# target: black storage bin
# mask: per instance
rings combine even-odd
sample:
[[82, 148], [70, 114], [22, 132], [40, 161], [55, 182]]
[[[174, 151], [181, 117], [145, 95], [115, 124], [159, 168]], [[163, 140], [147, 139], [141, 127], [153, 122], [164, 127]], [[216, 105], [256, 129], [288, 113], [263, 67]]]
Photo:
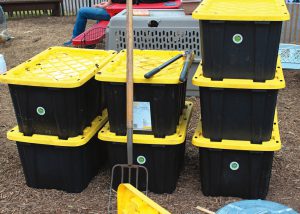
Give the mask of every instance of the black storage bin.
[[253, 79], [254, 81], [263, 82], [274, 78], [281, 33], [282, 22], [290, 19], [284, 0], [273, 0], [261, 2], [259, 1], [235, 1], [221, 0], [217, 1], [213, 0], [204, 0], [193, 13], [193, 18], [200, 21], [200, 29], [201, 51], [203, 67], [203, 75], [214, 80], [222, 80], [223, 78], [242, 79]]
[[95, 72], [106, 64], [111, 59], [116, 55], [116, 51], [94, 50], [80, 49], [61, 47], [51, 47], [32, 58], [5, 73], [0, 76], [0, 82], [8, 83], [20, 131], [27, 136], [32, 136], [33, 134], [54, 135], [62, 139], [66, 139], [83, 134], [83, 129], [91, 124], [92, 120], [97, 116], [101, 115], [106, 106], [103, 94], [103, 86], [94, 80]]
[[209, 88], [200, 87], [200, 97], [201, 115], [204, 137], [209, 138], [214, 141], [221, 141], [222, 139], [243, 140], [249, 140], [255, 143], [262, 143], [262, 141], [268, 141], [271, 137], [278, 90], [267, 90], [233, 89]]
[[271, 136], [274, 116], [276, 105], [278, 90], [285, 87], [285, 83], [280, 61], [277, 66], [276, 75], [273, 80], [268, 80], [267, 82], [263, 83], [254, 82], [250, 80], [234, 79], [225, 79], [222, 81], [215, 81], [203, 76], [201, 64], [193, 77], [193, 84], [199, 86], [200, 94], [201, 117], [203, 129], [203, 136], [209, 138], [213, 141], [220, 141], [223, 139], [251, 141], [253, 143], [259, 144], [263, 141], [269, 141]]
[[100, 128], [104, 125], [107, 120], [107, 116], [99, 116], [92, 122], [90, 127], [86, 127], [83, 134], [67, 140], [60, 140], [57, 136], [41, 135], [26, 136], [21, 132], [19, 130], [18, 126], [10, 130], [7, 134], [8, 139], [12, 140], [17, 142], [17, 146], [23, 169], [26, 181], [26, 183], [29, 187], [47, 189], [56, 189], [74, 193], [78, 193], [84, 190], [88, 185], [91, 180], [98, 172], [107, 159], [107, 152], [106, 145], [100, 142], [96, 135]]
[[98, 172], [100, 168], [105, 162], [106, 154], [105, 145], [101, 144], [95, 136], [85, 145], [78, 147], [65, 147], [33, 144], [18, 142], [17, 143], [19, 154], [21, 160], [26, 181], [26, 183], [29, 187], [45, 189], [57, 189], [72, 193], [78, 193], [83, 191], [87, 187], [91, 180]]
[[[221, 80], [224, 78], [249, 79], [261, 82], [273, 79], [275, 75], [276, 65], [281, 34], [282, 22], [239, 22], [217, 21], [200, 21], [200, 28], [201, 48], [203, 71], [204, 76], [211, 78], [214, 80]], [[243, 36], [243, 42], [237, 44], [233, 42], [233, 36], [238, 33]]]
[[[199, 148], [200, 162], [200, 167], [201, 189], [205, 196], [230, 196], [251, 199], [264, 199], [268, 192], [269, 184], [271, 173], [273, 157], [274, 152], [255, 152], [249, 151], [227, 150], [222, 150], [203, 148]], [[237, 169], [232, 167], [240, 167]]]
[[[151, 191], [159, 194], [164, 193], [171, 193], [175, 190], [177, 181], [181, 170], [183, 168], [185, 148], [185, 139], [186, 137], [188, 124], [190, 120], [193, 104], [190, 102], [186, 101], [184, 110], [180, 118], [179, 124], [177, 127], [176, 133], [165, 138], [157, 138], [153, 135], [137, 134], [133, 134], [133, 164], [137, 164], [144, 166], [148, 169], [149, 181], [148, 189]], [[108, 160], [111, 167], [117, 164], [127, 164], [127, 136], [118, 136], [113, 132], [111, 132], [109, 122], [99, 132], [98, 138], [107, 144], [108, 150]], [[145, 190], [146, 186], [146, 174], [144, 170], [140, 170], [137, 183], [138, 183], [138, 190]], [[119, 166], [114, 172], [113, 186], [115, 190], [121, 182], [121, 169]], [[132, 179], [131, 181], [132, 185], [136, 186], [136, 174], [132, 172]], [[128, 182], [128, 171], [124, 171], [123, 182]]]
[[105, 108], [104, 98], [102, 95], [102, 85], [96, 82], [96, 80], [92, 79], [80, 87], [67, 89], [63, 88], [54, 88], [14, 85], [9, 85], [9, 88], [13, 103], [20, 131], [24, 133], [24, 135], [29, 136], [34, 134], [55, 135], [62, 139], [66, 139], [72, 137], [82, 134], [85, 127], [89, 126], [96, 116], [102, 115], [102, 112]]
[[219, 142], [212, 141], [204, 136], [203, 136], [201, 120], [199, 123], [192, 140], [193, 145], [199, 148], [199, 152], [201, 187], [202, 191], [205, 196], [228, 196], [252, 199], [263, 199], [267, 196], [270, 179], [274, 152], [281, 149], [281, 142], [279, 132], [277, 115], [276, 112], [273, 122], [272, 136], [270, 141], [266, 141], [262, 144], [254, 144], [250, 141], [228, 140], [223, 140]]
[[[134, 133], [150, 134], [162, 138], [168, 135], [174, 134], [179, 121], [180, 116], [184, 107], [183, 103], [185, 99], [186, 82], [179, 84], [167, 84], [163, 85], [153, 84], [134, 84], [134, 101], [143, 102], [150, 102], [152, 129], [151, 131], [134, 130]], [[110, 127], [111, 131], [119, 135], [126, 136], [126, 83], [113, 83], [103, 82], [106, 98]]]
[[[176, 184], [183, 164], [185, 148], [185, 143], [182, 143], [178, 145], [158, 145], [134, 144], [133, 149], [133, 156], [134, 164], [138, 164], [137, 159], [140, 155], [146, 158], [146, 163], [142, 165], [148, 169], [148, 175], [149, 180], [148, 187], [150, 191], [158, 194], [167, 193], [172, 193], [176, 188]], [[127, 145], [123, 143], [118, 143], [106, 142], [108, 149], [108, 160], [111, 168], [117, 164], [127, 164]], [[145, 172], [143, 171], [139, 171], [138, 190], [145, 190], [146, 181]], [[117, 168], [114, 175], [114, 179], [113, 188], [116, 190], [118, 186], [121, 182], [121, 169]], [[134, 170], [132, 176], [132, 185], [136, 186], [136, 175]], [[128, 182], [128, 171], [125, 171], [124, 176], [124, 183]]]
[[[151, 126], [140, 126], [137, 128], [134, 123], [133, 130], [135, 134], [146, 134], [153, 135], [158, 138], [164, 138], [165, 136], [175, 134], [179, 119], [184, 107], [186, 91], [186, 81], [182, 82], [179, 80], [184, 67], [185, 57], [180, 58], [164, 68], [150, 78], [144, 78], [145, 74], [163, 64], [176, 56], [184, 54], [183, 51], [142, 50], [134, 50], [134, 102], [143, 102], [147, 106], [147, 115], [150, 111], [149, 120], [147, 117], [145, 124], [150, 124], [151, 117]], [[126, 136], [126, 51], [123, 50], [109, 63], [105, 66], [96, 74], [95, 78], [103, 84], [106, 97], [107, 107], [109, 116], [110, 130], [120, 136]], [[134, 118], [140, 117], [136, 113], [134, 108]]]

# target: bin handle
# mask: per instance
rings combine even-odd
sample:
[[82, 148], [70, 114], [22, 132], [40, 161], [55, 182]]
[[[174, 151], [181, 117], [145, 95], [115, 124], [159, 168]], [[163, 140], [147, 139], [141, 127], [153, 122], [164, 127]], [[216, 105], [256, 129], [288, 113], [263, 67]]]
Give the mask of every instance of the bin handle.
[[185, 55], [183, 54], [179, 54], [177, 55], [171, 59], [159, 66], [150, 71], [144, 75], [144, 78], [148, 79], [155, 75], [156, 74], [164, 68], [171, 64], [179, 59]]
[[193, 53], [190, 51], [186, 51], [185, 58], [185, 60], [183, 68], [181, 72], [179, 80], [181, 81], [179, 82], [185, 82], [187, 79], [188, 72], [190, 67], [193, 60], [192, 57], [193, 59]]

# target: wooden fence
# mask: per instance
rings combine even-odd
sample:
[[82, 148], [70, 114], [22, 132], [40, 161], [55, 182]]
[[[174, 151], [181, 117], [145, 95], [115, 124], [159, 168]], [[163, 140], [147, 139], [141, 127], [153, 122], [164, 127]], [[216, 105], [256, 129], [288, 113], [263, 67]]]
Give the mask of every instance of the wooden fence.
[[284, 22], [281, 37], [281, 42], [283, 43], [300, 44], [300, 4], [298, 3], [290, 3], [292, 4], [287, 4], [288, 9], [290, 13], [291, 18], [290, 21], [286, 22]]

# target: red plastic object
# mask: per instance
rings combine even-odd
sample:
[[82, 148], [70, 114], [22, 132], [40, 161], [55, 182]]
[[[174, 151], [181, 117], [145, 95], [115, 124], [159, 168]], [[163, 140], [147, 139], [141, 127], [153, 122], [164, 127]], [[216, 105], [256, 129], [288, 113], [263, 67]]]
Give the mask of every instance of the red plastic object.
[[[133, 9], [179, 9], [181, 6], [181, 0], [176, 0], [172, 1], [155, 3], [143, 3], [135, 4], [133, 5]], [[114, 16], [123, 10], [126, 9], [126, 4], [122, 4], [114, 3], [113, 4], [107, 7], [106, 9], [107, 11], [110, 15], [112, 17]]]
[[109, 21], [100, 21], [100, 22], [94, 25], [90, 28], [81, 34], [74, 38], [73, 38], [72, 42], [73, 46], [82, 46], [93, 45], [99, 43], [100, 40], [105, 36], [105, 32], [106, 28], [109, 23]]
[[[73, 39], [72, 42], [73, 46], [84, 46], [97, 44], [105, 35], [105, 31], [109, 21], [100, 21], [100, 22], [96, 24], [84, 32]], [[155, 3], [143, 3], [135, 4], [133, 5], [133, 9], [178, 9], [182, 6], [181, 0], [176, 0], [172, 1]], [[126, 9], [126, 4], [122, 4], [114, 3], [105, 9], [108, 10], [106, 11], [110, 14], [111, 18], [123, 10]]]

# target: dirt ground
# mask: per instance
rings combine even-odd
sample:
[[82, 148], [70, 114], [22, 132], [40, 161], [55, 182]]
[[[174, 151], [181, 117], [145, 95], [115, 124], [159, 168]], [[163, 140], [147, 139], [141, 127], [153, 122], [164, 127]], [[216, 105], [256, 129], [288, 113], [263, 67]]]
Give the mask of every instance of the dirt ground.
[[[108, 168], [102, 170], [92, 181], [86, 190], [79, 194], [68, 194], [64, 192], [55, 190], [43, 190], [33, 189], [26, 186], [21, 164], [18, 155], [15, 143], [6, 139], [6, 131], [16, 125], [11, 99], [6, 85], [0, 85], [0, 213], [105, 213], [108, 201], [108, 190], [110, 178]], [[283, 149], [275, 154], [269, 192], [267, 199], [287, 205], [300, 212], [300, 148], [299, 144], [300, 132], [300, 71], [284, 71], [287, 84], [286, 89], [280, 91], [278, 103], [279, 120]], [[8, 21], [9, 32], [16, 38], [11, 42], [0, 47], [0, 53], [4, 55], [9, 69], [51, 46], [60, 45], [70, 37], [74, 21], [74, 17], [55, 18], [43, 17], [20, 20]], [[225, 197], [204, 197], [200, 189], [198, 155], [198, 150], [191, 145], [191, 140], [197, 121], [199, 113], [199, 101], [195, 98], [191, 98], [195, 104], [193, 116], [189, 127], [185, 160], [185, 167], [179, 179], [176, 190], [173, 194], [158, 195], [150, 193], [152, 199], [173, 213], [200, 213], [194, 208], [199, 205], [214, 211], [228, 203], [240, 199]]]

